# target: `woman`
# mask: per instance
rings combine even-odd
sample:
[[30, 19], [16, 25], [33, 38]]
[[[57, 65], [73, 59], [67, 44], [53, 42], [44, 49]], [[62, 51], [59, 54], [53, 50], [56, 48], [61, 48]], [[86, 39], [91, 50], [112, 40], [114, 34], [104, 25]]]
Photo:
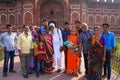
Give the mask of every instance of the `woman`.
[[44, 68], [45, 73], [51, 74], [52, 72], [53, 56], [53, 48], [52, 39], [53, 41], [52, 35], [49, 34], [49, 28], [47, 26], [45, 29], [46, 34], [45, 32], [45, 34], [41, 34], [40, 36], [40, 40], [41, 38], [44, 42], [46, 47], [46, 53], [45, 66], [44, 65], [45, 70]]
[[88, 57], [88, 80], [103, 80], [101, 79], [102, 71], [102, 66], [104, 63], [106, 54], [104, 53], [106, 53], [105, 49], [106, 51], [105, 46], [105, 38], [104, 37], [100, 35], [100, 27], [94, 27], [94, 35], [92, 37], [92, 41], [90, 45], [90, 49]]
[[[76, 76], [78, 76], [78, 71], [80, 59], [79, 58], [78, 45], [78, 37], [76, 28], [72, 28], [70, 35], [68, 38], [67, 43], [68, 41], [67, 46], [68, 46], [68, 50], [67, 63], [67, 67], [66, 74], [72, 74]], [[73, 44], [72, 46], [70, 45]], [[70, 43], [70, 44], [69, 45], [69, 43]], [[76, 50], [76, 51], [75, 52], [75, 50]]]
[[50, 26], [50, 34], [52, 35], [53, 39], [53, 44], [54, 52], [53, 59], [54, 63], [53, 61], [53, 67], [57, 66], [56, 65], [56, 60], [57, 62], [58, 68], [57, 73], [61, 72], [61, 62], [62, 52], [61, 54], [62, 50], [61, 51], [62, 48], [61, 47], [63, 46], [63, 42], [61, 30], [56, 28], [54, 23], [50, 23], [49, 28]]

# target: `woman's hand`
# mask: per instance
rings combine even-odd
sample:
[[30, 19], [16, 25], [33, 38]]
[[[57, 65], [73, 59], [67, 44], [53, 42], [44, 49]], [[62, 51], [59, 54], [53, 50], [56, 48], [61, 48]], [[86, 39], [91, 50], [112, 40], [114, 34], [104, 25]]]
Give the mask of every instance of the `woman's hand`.
[[76, 46], [72, 46], [69, 48], [73, 49], [78, 48]]
[[105, 55], [102, 59], [102, 65], [104, 65], [104, 63], [106, 60]]

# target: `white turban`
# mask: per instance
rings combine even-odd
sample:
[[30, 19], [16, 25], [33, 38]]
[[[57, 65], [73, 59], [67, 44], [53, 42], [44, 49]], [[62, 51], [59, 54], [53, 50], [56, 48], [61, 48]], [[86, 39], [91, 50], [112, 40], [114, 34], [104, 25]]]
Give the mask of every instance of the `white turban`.
[[57, 30], [57, 28], [56, 28], [54, 23], [50, 23], [49, 26], [49, 27], [53, 26], [54, 30], [49, 32], [52, 34], [54, 34]]
[[49, 27], [53, 26], [55, 29], [55, 24], [54, 23], [50, 23], [49, 26]]

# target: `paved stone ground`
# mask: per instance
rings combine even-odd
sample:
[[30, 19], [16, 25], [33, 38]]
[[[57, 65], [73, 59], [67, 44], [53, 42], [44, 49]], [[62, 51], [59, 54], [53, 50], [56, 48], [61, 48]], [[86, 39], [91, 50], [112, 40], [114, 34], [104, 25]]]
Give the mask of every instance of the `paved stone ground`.
[[[64, 70], [60, 73], [57, 73], [56, 70], [51, 74], [40, 75], [40, 77], [38, 78], [36, 78], [35, 73], [34, 73], [28, 76], [30, 77], [27, 79], [25, 79], [22, 77], [21, 70], [19, 57], [15, 57], [15, 71], [16, 69], [17, 73], [9, 73], [8, 71], [8, 77], [4, 77], [6, 78], [2, 77], [3, 62], [2, 60], [0, 63], [0, 80], [86, 80], [84, 76], [84, 70], [83, 57], [82, 60], [82, 64], [81, 71], [82, 69], [82, 74], [77, 77], [75, 77], [71, 75], [67, 75], [63, 73]], [[112, 72], [112, 76], [111, 80], [120, 80], [120, 75], [119, 75], [114, 72]], [[64, 56], [63, 54], [62, 63], [62, 68], [64, 69]], [[107, 79], [102, 79], [105, 80]]]

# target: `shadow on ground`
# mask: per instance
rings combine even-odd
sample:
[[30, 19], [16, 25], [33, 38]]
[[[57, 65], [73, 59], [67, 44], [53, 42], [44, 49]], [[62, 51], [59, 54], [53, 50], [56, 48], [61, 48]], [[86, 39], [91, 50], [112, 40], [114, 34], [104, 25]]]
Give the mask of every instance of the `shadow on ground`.
[[[8, 75], [9, 76], [5, 77], [2, 76], [3, 72], [2, 74], [3, 66], [3, 61], [0, 61], [0, 80], [87, 80], [83, 77], [84, 73], [80, 75], [77, 77], [76, 77], [72, 75], [67, 75], [64, 73], [64, 69], [61, 73], [57, 73], [56, 70], [51, 74], [48, 74], [40, 75], [39, 78], [36, 77], [35, 72], [32, 74], [30, 74], [28, 79], [23, 78], [22, 75], [20, 64], [19, 57], [15, 57], [15, 68], [14, 69], [18, 72], [16, 73], [9, 73], [8, 71]], [[63, 64], [62, 66], [64, 66]]]

